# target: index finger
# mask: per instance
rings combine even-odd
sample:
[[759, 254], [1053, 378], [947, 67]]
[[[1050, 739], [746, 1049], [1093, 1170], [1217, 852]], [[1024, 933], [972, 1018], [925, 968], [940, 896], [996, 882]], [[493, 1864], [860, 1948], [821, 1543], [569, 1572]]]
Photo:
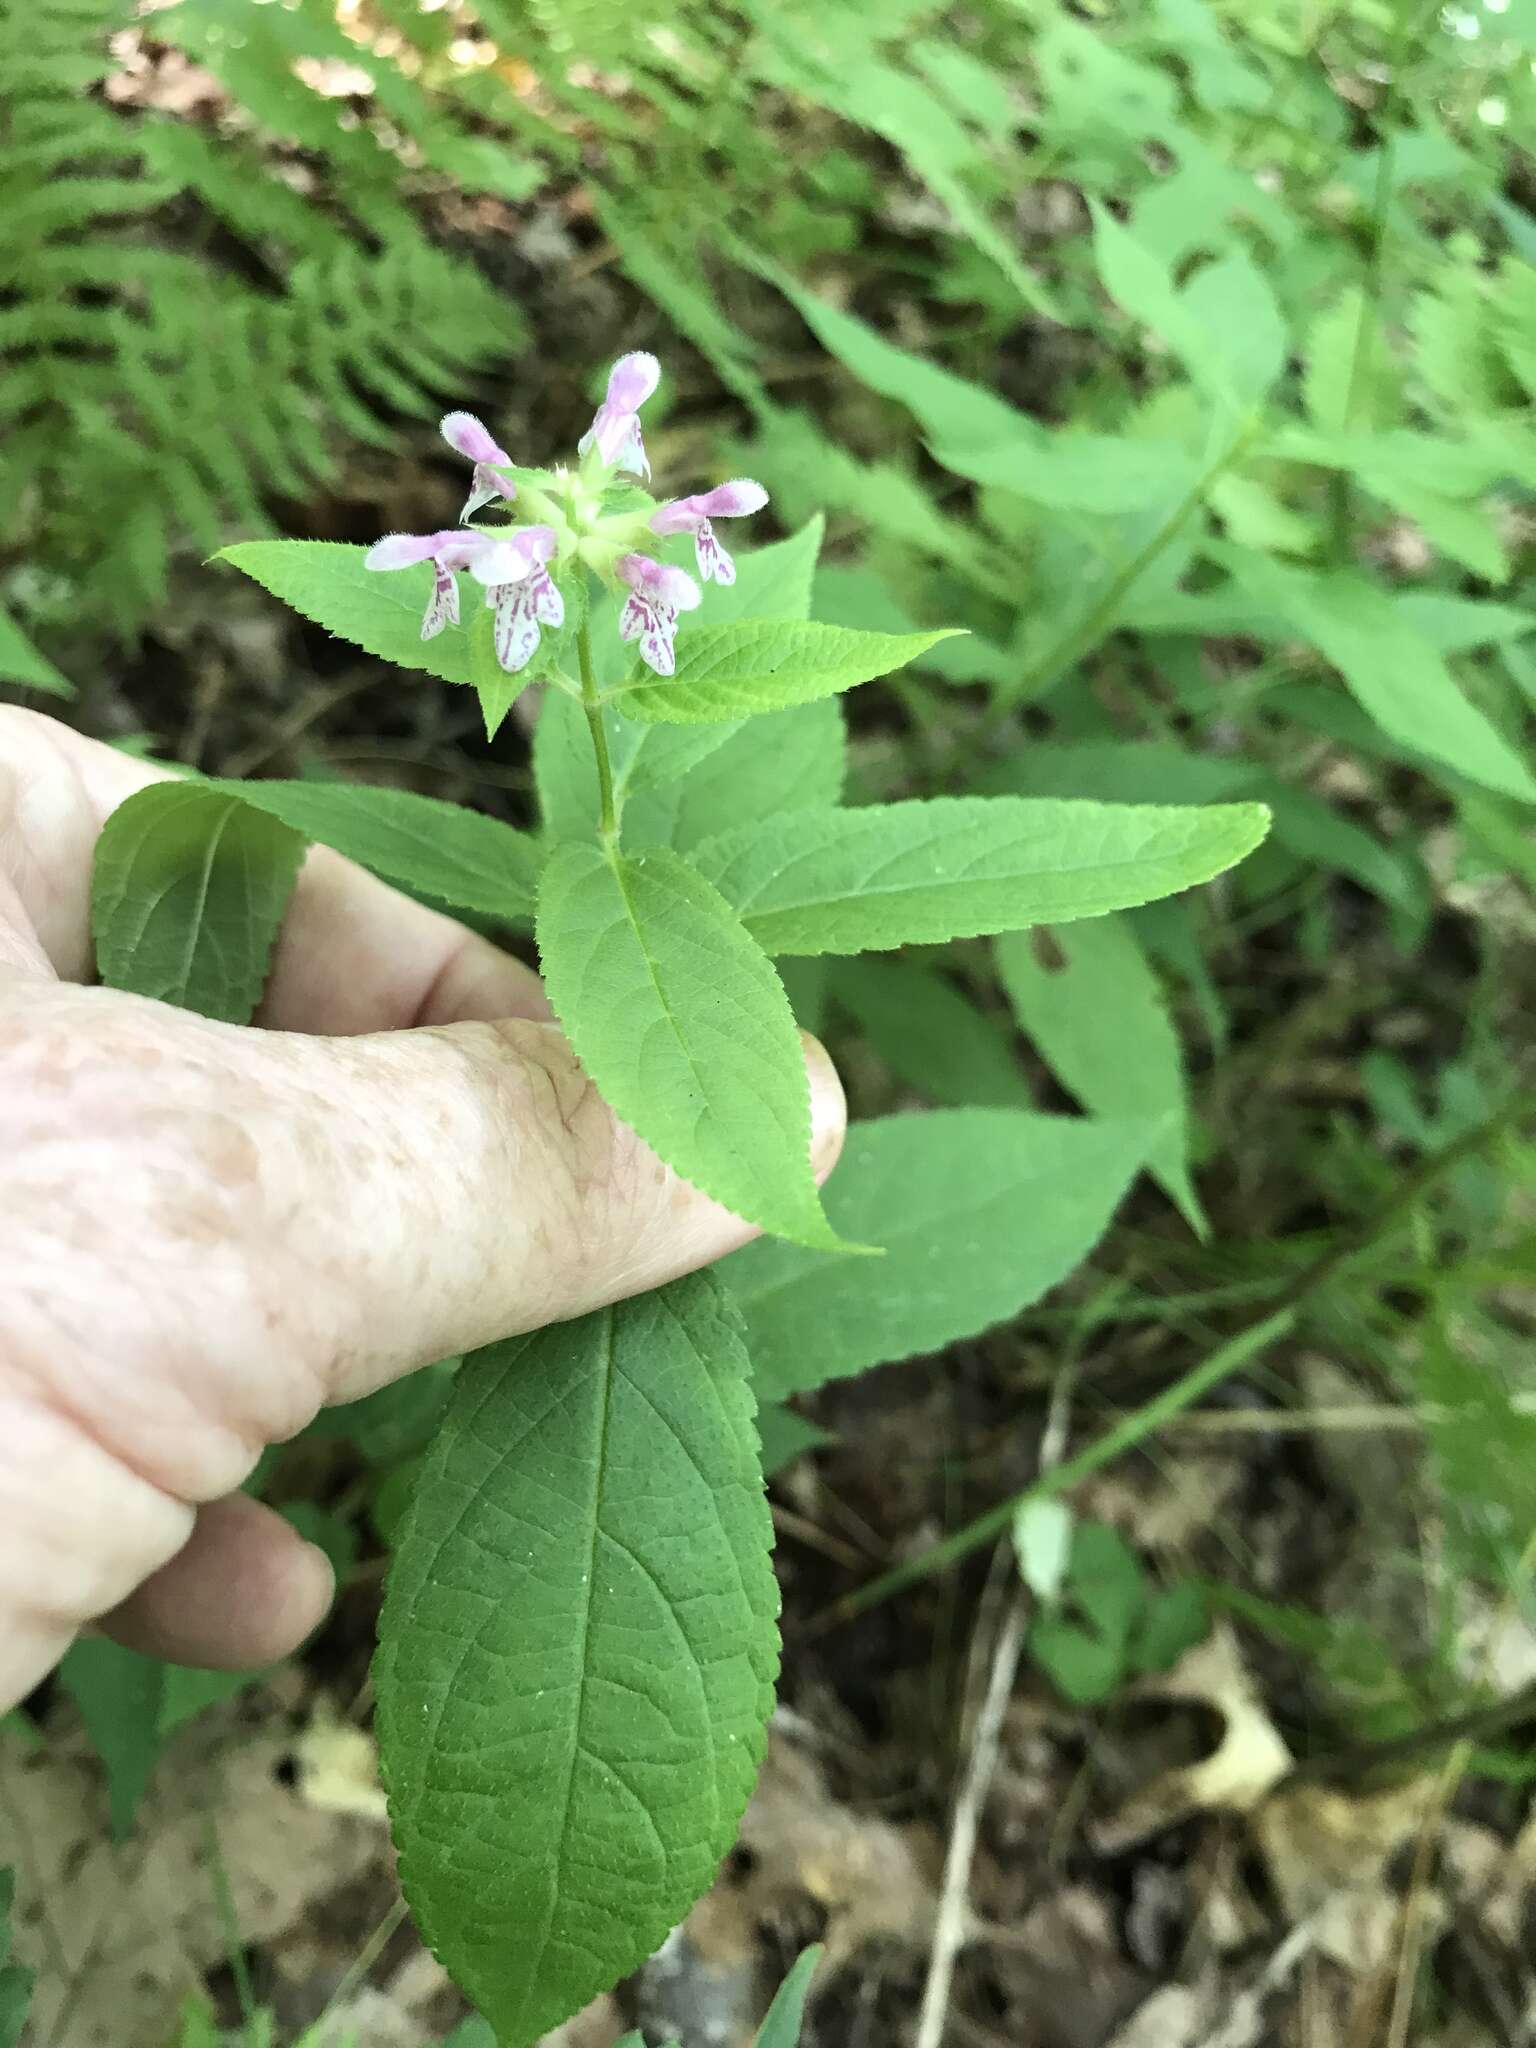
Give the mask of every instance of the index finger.
[[[315, 847], [305, 860], [279, 935], [259, 1021], [272, 1029], [336, 1035], [460, 1021], [549, 1016], [538, 975], [449, 916], [424, 906], [326, 848]], [[90, 884], [95, 845], [109, 813], [137, 791], [172, 777], [169, 771], [96, 742], [39, 713], [0, 706], [0, 926], [23, 920], [10, 949], [22, 956], [37, 943], [61, 978], [84, 982], [94, 971], [90, 921]]]

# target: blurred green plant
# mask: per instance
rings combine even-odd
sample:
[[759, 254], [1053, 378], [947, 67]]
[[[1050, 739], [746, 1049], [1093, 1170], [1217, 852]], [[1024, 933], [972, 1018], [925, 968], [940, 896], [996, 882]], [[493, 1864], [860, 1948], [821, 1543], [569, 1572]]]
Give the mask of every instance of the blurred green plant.
[[19, 2048], [31, 1995], [34, 1973], [10, 1960], [11, 1918], [15, 1894], [14, 1871], [0, 1868], [0, 2048]]

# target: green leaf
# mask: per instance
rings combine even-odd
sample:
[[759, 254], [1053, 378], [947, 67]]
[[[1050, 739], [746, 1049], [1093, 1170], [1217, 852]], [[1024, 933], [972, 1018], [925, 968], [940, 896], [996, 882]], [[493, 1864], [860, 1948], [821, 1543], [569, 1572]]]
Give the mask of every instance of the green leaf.
[[75, 693], [74, 685], [33, 645], [4, 609], [0, 606], [0, 681], [11, 682], [62, 697], [72, 697]]
[[830, 696], [898, 669], [961, 629], [939, 629], [906, 634], [875, 633], [796, 620], [750, 620], [727, 626], [703, 626], [689, 630], [680, 645], [676, 673], [671, 679], [657, 679], [646, 671], [616, 692], [625, 715], [647, 721], [704, 723], [741, 718]]
[[428, 1940], [491, 2023], [503, 2048], [525, 2048], [649, 1955], [709, 1883], [732, 1840], [760, 1761], [777, 1662], [776, 1595], [741, 1326], [717, 1282], [699, 1275], [627, 1303], [490, 1348], [467, 1361], [415, 1492], [389, 1581], [375, 1671], [383, 1761], [407, 1897]]
[[158, 1726], [162, 1744], [180, 1726], [213, 1706], [242, 1693], [259, 1681], [262, 1675], [260, 1671], [211, 1670], [165, 1663], [160, 1665], [161, 1695]]
[[[608, 706], [602, 713], [610, 747], [624, 843], [631, 848], [660, 845], [683, 851], [749, 816], [764, 817], [788, 808], [833, 807], [841, 796], [847, 744], [840, 702], [831, 697], [750, 720], [704, 726], [645, 725]], [[545, 700], [535, 732], [533, 767], [550, 840], [594, 840], [599, 804], [592, 743], [580, 704], [554, 691]]]
[[1323, 435], [1339, 435], [1351, 429], [1369, 429], [1387, 425], [1400, 409], [1398, 378], [1377, 311], [1356, 286], [1339, 293], [1313, 321], [1306, 338], [1303, 374], [1303, 399], [1310, 422]]
[[226, 1022], [248, 1022], [265, 984], [272, 947], [306, 848], [301, 835], [229, 794], [194, 782], [156, 784], [131, 796], [110, 815], [97, 842], [92, 885], [92, 921], [99, 973], [106, 984], [171, 1003]]
[[1130, 1649], [1133, 1666], [1139, 1672], [1161, 1672], [1170, 1669], [1188, 1651], [1204, 1639], [1210, 1627], [1204, 1595], [1196, 1582], [1185, 1580], [1155, 1595], [1148, 1603], [1137, 1624]]
[[[630, 795], [625, 806], [622, 833], [630, 846], [669, 845], [683, 853], [739, 823], [745, 817], [765, 819], [787, 810], [833, 809], [841, 798], [848, 747], [842, 705], [837, 698], [828, 698], [727, 726], [640, 728], [658, 738], [677, 739], [720, 733], [721, 743], [672, 782], [658, 776]], [[663, 755], [652, 754], [649, 767], [659, 770]]]
[[[741, 722], [679, 727], [639, 722], [609, 702], [602, 711], [626, 844], [687, 847], [747, 815], [759, 817], [792, 805], [834, 804], [841, 793], [845, 745], [840, 707], [831, 699], [768, 714], [768, 724]], [[552, 840], [594, 838], [600, 805], [593, 749], [582, 706], [566, 693], [550, 691], [541, 710], [534, 738], [534, 770], [545, 831]], [[801, 620], [807, 615], [824, 523], [819, 515], [788, 539], [739, 558], [736, 584], [714, 589], [709, 602], [711, 625], [764, 615]]]
[[732, 585], [712, 585], [707, 598], [707, 619], [711, 626], [733, 623], [750, 618], [803, 620], [809, 618], [813, 584], [825, 532], [825, 518], [818, 513], [788, 538], [751, 551], [735, 554], [736, 580]]
[[1209, 550], [1256, 601], [1280, 614], [1339, 671], [1354, 698], [1389, 737], [1484, 786], [1527, 802], [1536, 802], [1536, 778], [1492, 722], [1462, 692], [1440, 655], [1412, 630], [1385, 593], [1356, 573], [1316, 574], [1235, 549]]
[[19, 1965], [8, 1965], [0, 1969], [0, 2048], [19, 2048], [31, 2001], [35, 1973]]
[[1454, 1342], [1441, 1330], [1430, 1330], [1419, 1361], [1417, 1390], [1430, 1416], [1428, 1438], [1458, 1552], [1469, 1568], [1497, 1577], [1512, 1572], [1536, 1522], [1536, 1421], [1525, 1402], [1520, 1361], [1505, 1352], [1491, 1321], [1479, 1320], [1466, 1332], [1470, 1342]]
[[1027, 1108], [1034, 1101], [1013, 1049], [1011, 1021], [1004, 1025], [935, 968], [908, 961], [850, 959], [836, 963], [832, 984], [834, 999], [855, 1018], [865, 1038], [895, 1076], [942, 1104]]
[[755, 2039], [754, 2048], [798, 2048], [807, 1994], [824, 1951], [820, 1946], [806, 1949], [800, 1956], [779, 1989]]
[[505, 920], [533, 916], [540, 850], [534, 840], [499, 820], [439, 799], [394, 788], [354, 783], [295, 781], [253, 781], [213, 785], [390, 880], [422, 892], [454, 908]]
[[214, 2007], [201, 1994], [189, 1993], [181, 2010], [175, 2048], [224, 2048], [222, 2030], [218, 2023]]
[[962, 1109], [892, 1117], [854, 1125], [827, 1189], [827, 1209], [839, 1230], [888, 1248], [885, 1261], [853, 1260], [763, 1240], [731, 1256], [719, 1270], [743, 1308], [759, 1398], [773, 1401], [888, 1361], [931, 1352], [1007, 1319], [1063, 1279], [1093, 1248], [1146, 1155], [1153, 1133], [1145, 1126], [1050, 1117], [1008, 1110]]
[[130, 1651], [105, 1636], [86, 1635], [76, 1641], [59, 1665], [58, 1678], [77, 1706], [87, 1732], [106, 1769], [111, 1832], [119, 1842], [127, 1837], [164, 1741], [161, 1720], [165, 1667], [157, 1660]]
[[1072, 1603], [1104, 1638], [1123, 1648], [1146, 1601], [1146, 1577], [1136, 1553], [1114, 1529], [1097, 1521], [1078, 1522], [1073, 1539], [1067, 1586]]
[[984, 934], [1036, 922], [1088, 918], [1140, 904], [1210, 879], [1247, 855], [1264, 838], [1269, 816], [1261, 805], [1243, 804], [1205, 808], [1113, 807], [1087, 802], [974, 797], [903, 802], [864, 809], [785, 814], [709, 841], [694, 850], [693, 863], [736, 909], [750, 934], [771, 954], [854, 953]]
[[[306, 618], [375, 656], [408, 670], [425, 672], [446, 681], [503, 693], [510, 682], [495, 660], [491, 612], [478, 601], [479, 585], [461, 588], [461, 601], [473, 591], [474, 602], [465, 605], [466, 623], [424, 642], [420, 630], [434, 575], [429, 562], [390, 572], [370, 571], [363, 566], [367, 548], [327, 542], [273, 540], [238, 543], [221, 550], [213, 559], [230, 563]], [[535, 668], [513, 680], [513, 693], [534, 679]]]
[[802, 288], [791, 275], [765, 257], [752, 256], [752, 265], [790, 299], [820, 342], [870, 388], [906, 408], [918, 422], [933, 458], [956, 475], [1004, 488], [1036, 502], [1065, 509], [1108, 512], [1163, 498], [1188, 460], [1176, 444], [1047, 429], [987, 389], [885, 339], [863, 321]]
[[11, 1945], [11, 1917], [14, 1905], [15, 1885], [14, 1872], [8, 1868], [0, 1868], [0, 2048], [19, 2048], [33, 1989], [34, 1971], [8, 1961]]
[[568, 842], [552, 853], [541, 882], [537, 934], [549, 998], [583, 1066], [612, 1108], [676, 1171], [749, 1222], [807, 1244], [837, 1243], [822, 1212], [810, 1164], [809, 1090], [799, 1037], [779, 977], [722, 897], [678, 856], [662, 849], [631, 855]]
[[1061, 1693], [1074, 1704], [1089, 1705], [1103, 1701], [1116, 1691], [1124, 1672], [1122, 1646], [1056, 1613], [1037, 1615], [1027, 1636], [1030, 1653], [1051, 1678]]
[[1064, 1086], [1093, 1114], [1107, 1118], [1138, 1119], [1161, 1127], [1148, 1161], [1152, 1171], [1195, 1230], [1204, 1234], [1204, 1219], [1187, 1170], [1188, 1122], [1182, 1054], [1161, 986], [1128, 925], [1116, 917], [1052, 930], [1048, 941], [1060, 958], [1047, 965], [1030, 931], [1004, 935], [996, 943], [999, 972], [1021, 1026]]
[[1285, 371], [1290, 347], [1288, 327], [1269, 281], [1245, 250], [1239, 248], [1202, 267], [1179, 296], [1181, 307], [1194, 320], [1201, 344], [1200, 355], [1186, 359], [1192, 375], [1216, 395], [1230, 397], [1243, 407], [1262, 404]]
[[834, 1437], [782, 1404], [769, 1403], [759, 1408], [757, 1420], [761, 1446], [762, 1467], [765, 1477], [772, 1477], [802, 1454], [835, 1442]]
[[453, 1358], [422, 1368], [355, 1400], [322, 1410], [304, 1432], [305, 1440], [351, 1441], [370, 1464], [395, 1464], [424, 1446], [434, 1433], [450, 1397], [453, 1380], [460, 1362]]
[[1091, 201], [1094, 223], [1094, 253], [1101, 281], [1112, 299], [1136, 321], [1162, 337], [1193, 375], [1208, 368], [1213, 358], [1213, 341], [1197, 314], [1183, 302], [1168, 264], [1102, 205]]
[[1433, 548], [1471, 570], [1472, 574], [1494, 584], [1507, 582], [1510, 572], [1508, 556], [1492, 509], [1449, 495], [1419, 475], [1389, 464], [1361, 465], [1356, 470], [1363, 488], [1419, 527]]
[[[443, 2048], [497, 2048], [496, 2036], [489, 2023], [478, 2015], [472, 2015], [459, 2024], [444, 2041]], [[631, 2036], [627, 2039], [640, 2041], [640, 2048], [645, 2048], [639, 2036]]]

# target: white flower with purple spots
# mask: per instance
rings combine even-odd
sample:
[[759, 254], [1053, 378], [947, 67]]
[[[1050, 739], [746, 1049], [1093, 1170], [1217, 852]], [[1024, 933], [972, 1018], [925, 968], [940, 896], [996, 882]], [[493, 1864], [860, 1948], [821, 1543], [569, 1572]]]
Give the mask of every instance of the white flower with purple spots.
[[440, 423], [440, 432], [452, 448], [474, 464], [470, 494], [460, 514], [461, 520], [466, 522], [482, 507], [498, 498], [510, 500], [516, 497], [516, 485], [498, 473], [496, 465], [509, 466], [512, 459], [497, 443], [479, 420], [467, 412], [455, 411], [446, 415]]
[[630, 591], [620, 619], [620, 637], [626, 642], [638, 642], [642, 659], [658, 675], [671, 676], [675, 670], [674, 640], [679, 612], [698, 607], [702, 595], [691, 577], [684, 571], [633, 552], [617, 561], [614, 570]]
[[[632, 351], [614, 364], [590, 428], [579, 443], [584, 459], [579, 468], [523, 472], [521, 487], [504, 474], [511, 460], [479, 419], [464, 411], [450, 412], [441, 423], [445, 440], [474, 467], [461, 527], [424, 535], [392, 534], [376, 544], [364, 558], [369, 570], [397, 570], [428, 561], [434, 577], [420, 632], [426, 640], [461, 622], [457, 575], [467, 569], [486, 589], [496, 660], [507, 673], [520, 673], [539, 655], [544, 630], [561, 628], [567, 613], [558, 578], [594, 576], [624, 596], [618, 632], [658, 677], [676, 673], [675, 637], [679, 615], [701, 605], [701, 589], [693, 576], [640, 550], [656, 540], [691, 536], [699, 581], [727, 586], [736, 582], [736, 566], [717, 536], [715, 521], [750, 516], [767, 504], [767, 492], [756, 481], [738, 478], [658, 506], [644, 492], [615, 479], [622, 474], [650, 476], [638, 412], [657, 389], [661, 370], [653, 355]], [[526, 525], [473, 528], [466, 523], [480, 508], [520, 501]], [[556, 675], [559, 686], [575, 689], [570, 678]]]
[[564, 599], [546, 567], [559, 541], [552, 526], [532, 525], [496, 535], [469, 566], [472, 574], [486, 587], [486, 603], [494, 609], [494, 643], [497, 662], [507, 673], [518, 673], [531, 661], [541, 641], [541, 627], [559, 628], [565, 620]]
[[693, 534], [699, 576], [705, 583], [734, 584], [736, 573], [734, 563], [714, 534], [712, 520], [747, 516], [765, 507], [769, 496], [761, 484], [742, 478], [724, 483], [707, 492], [674, 500], [660, 507], [649, 522], [652, 531], [662, 538], [683, 533]]
[[395, 571], [429, 560], [434, 566], [434, 585], [422, 620], [421, 639], [434, 639], [448, 624], [459, 625], [460, 612], [456, 572], [469, 569], [483, 552], [494, 544], [490, 536], [463, 529], [450, 529], [423, 536], [397, 534], [384, 537], [370, 549], [363, 562], [368, 570]]
[[656, 391], [661, 369], [654, 355], [636, 351], [621, 358], [610, 371], [603, 403], [599, 406], [590, 428], [577, 445], [583, 455], [594, 445], [604, 465], [649, 478], [650, 466], [643, 444], [638, 410]]

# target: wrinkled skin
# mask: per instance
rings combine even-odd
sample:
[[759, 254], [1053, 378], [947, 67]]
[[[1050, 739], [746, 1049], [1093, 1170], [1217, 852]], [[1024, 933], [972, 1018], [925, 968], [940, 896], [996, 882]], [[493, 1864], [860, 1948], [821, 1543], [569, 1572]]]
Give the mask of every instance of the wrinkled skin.
[[[157, 773], [32, 713], [0, 707], [0, 1710], [24, 1695], [93, 1621], [127, 1644], [188, 1662], [255, 1666], [291, 1650], [322, 1616], [332, 1588], [325, 1558], [239, 1488], [263, 1447], [294, 1435], [324, 1404], [349, 1400], [429, 1361], [647, 1289], [727, 1252], [751, 1232], [672, 1174], [597, 1099], [548, 1014], [537, 976], [484, 941], [321, 849], [309, 855], [285, 921], [258, 1029], [218, 1025], [148, 1000], [90, 986], [89, 884], [93, 843], [108, 812]], [[830, 1171], [843, 1136], [842, 1094], [824, 1053], [809, 1041], [817, 1171]]]

